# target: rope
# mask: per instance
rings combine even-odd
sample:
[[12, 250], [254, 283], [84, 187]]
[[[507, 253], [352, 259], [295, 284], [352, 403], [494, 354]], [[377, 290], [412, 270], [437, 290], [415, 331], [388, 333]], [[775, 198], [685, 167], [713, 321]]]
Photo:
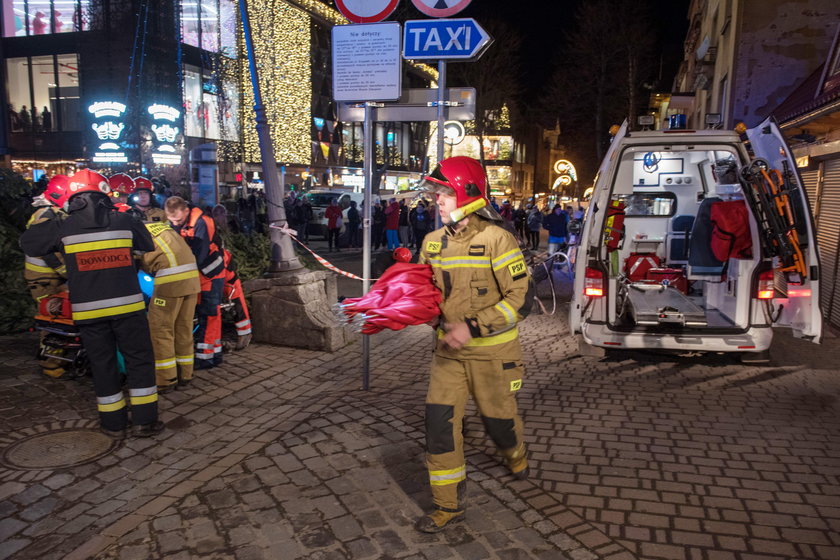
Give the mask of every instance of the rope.
[[[286, 225], [282, 226], [270, 225], [269, 228], [276, 229], [289, 236], [293, 240], [315, 257], [318, 263], [328, 269], [348, 278], [364, 281], [365, 279], [349, 272], [340, 269], [316, 253], [296, 237], [297, 230], [289, 229]], [[372, 281], [378, 280], [375, 278], [369, 280]]]

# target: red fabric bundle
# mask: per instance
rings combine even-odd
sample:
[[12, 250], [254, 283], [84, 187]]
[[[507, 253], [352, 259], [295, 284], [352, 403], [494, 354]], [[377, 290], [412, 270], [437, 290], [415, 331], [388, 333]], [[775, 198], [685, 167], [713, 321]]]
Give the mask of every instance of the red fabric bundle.
[[340, 315], [347, 323], [361, 324], [361, 333], [366, 334], [374, 334], [386, 328], [399, 331], [409, 325], [417, 325], [429, 322], [440, 314], [441, 294], [432, 281], [432, 268], [428, 265], [397, 262], [386, 270], [367, 294], [359, 298], [347, 298], [337, 305]]

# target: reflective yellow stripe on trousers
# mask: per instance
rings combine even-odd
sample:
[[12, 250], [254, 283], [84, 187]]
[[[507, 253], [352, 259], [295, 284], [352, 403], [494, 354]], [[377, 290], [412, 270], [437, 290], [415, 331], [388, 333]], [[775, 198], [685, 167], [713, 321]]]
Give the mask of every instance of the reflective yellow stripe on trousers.
[[434, 486], [441, 486], [455, 484], [466, 479], [466, 465], [463, 465], [454, 469], [448, 470], [429, 471], [430, 480], [430, 484]]
[[97, 407], [100, 412], [111, 412], [122, 409], [126, 406], [126, 403], [122, 391], [113, 395], [102, 397], [97, 397]]
[[140, 405], [158, 401], [157, 387], [155, 386], [144, 388], [129, 388], [130, 401], [132, 405]]

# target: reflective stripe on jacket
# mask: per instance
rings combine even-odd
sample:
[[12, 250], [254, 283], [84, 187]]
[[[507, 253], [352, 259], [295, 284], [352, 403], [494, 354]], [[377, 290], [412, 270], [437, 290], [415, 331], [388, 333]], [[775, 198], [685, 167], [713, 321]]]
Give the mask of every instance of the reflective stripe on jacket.
[[156, 249], [143, 255], [141, 259], [141, 268], [154, 277], [154, 294], [163, 297], [181, 297], [200, 292], [200, 285], [198, 268], [192, 251], [184, 239], [165, 222], [151, 222], [144, 225], [152, 236]]
[[[52, 253], [42, 256], [25, 256], [24, 271], [24, 278], [31, 295], [35, 301], [39, 301], [45, 297], [62, 290], [66, 282], [66, 268], [60, 253]], [[30, 218], [27, 227], [50, 220], [58, 220], [62, 217], [55, 209], [48, 207], [41, 207], [36, 209]]]
[[198, 208], [191, 208], [186, 224], [177, 229], [179, 233], [186, 241], [192, 251], [202, 277], [202, 286], [204, 290], [205, 281], [222, 277], [224, 270], [224, 264], [221, 250], [222, 244], [215, 228], [215, 223]]
[[459, 351], [438, 345], [437, 354], [445, 357], [459, 359], [521, 359], [521, 353], [516, 324], [529, 313], [532, 296], [529, 272], [515, 237], [496, 223], [471, 215], [465, 228], [453, 234], [446, 226], [430, 233], [424, 239], [420, 261], [432, 265], [434, 283], [442, 292], [441, 323], [455, 323], [475, 318], [480, 336], [474, 338]]

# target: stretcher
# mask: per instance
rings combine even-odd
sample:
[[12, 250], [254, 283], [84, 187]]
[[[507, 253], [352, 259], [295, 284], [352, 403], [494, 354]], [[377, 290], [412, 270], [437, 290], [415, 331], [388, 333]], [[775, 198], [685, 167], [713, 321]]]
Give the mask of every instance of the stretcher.
[[679, 290], [673, 287], [660, 284], [636, 283], [626, 284], [626, 296], [624, 304], [638, 325], [649, 326], [663, 325], [693, 327], [703, 327], [707, 325], [707, 321], [705, 311]]

